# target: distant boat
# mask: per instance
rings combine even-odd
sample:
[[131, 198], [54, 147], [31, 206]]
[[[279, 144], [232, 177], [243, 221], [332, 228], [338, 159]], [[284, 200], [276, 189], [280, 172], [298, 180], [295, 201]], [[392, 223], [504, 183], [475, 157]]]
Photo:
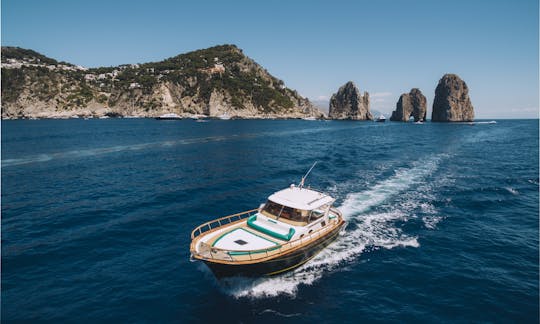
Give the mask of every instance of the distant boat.
[[381, 114], [376, 121], [377, 122], [384, 122], [386, 121], [386, 117], [385, 116]]
[[483, 121], [479, 122], [473, 122], [476, 124], [495, 124], [498, 122], [494, 121]]
[[209, 121], [205, 119], [204, 119], [196, 119], [195, 122], [201, 123], [205, 123]]
[[413, 124], [424, 124], [423, 120], [418, 120], [420, 121], [417, 121]]
[[494, 121], [481, 121], [477, 122], [469, 122], [469, 125], [473, 125], [486, 124], [495, 124], [498, 122]]
[[226, 114], [223, 114], [217, 117], [220, 119], [223, 120], [229, 120], [231, 119], [231, 115], [230, 117], [229, 115], [225, 113]]
[[182, 117], [174, 113], [169, 113], [165, 114], [155, 118], [157, 120], [177, 120], [182, 119]]
[[201, 118], [205, 118], [208, 116], [201, 114], [196, 114], [189, 116], [190, 119], [197, 120]]
[[316, 121], [317, 119], [315, 117], [311, 116], [310, 117], [306, 117], [302, 118], [303, 120], [310, 121]]

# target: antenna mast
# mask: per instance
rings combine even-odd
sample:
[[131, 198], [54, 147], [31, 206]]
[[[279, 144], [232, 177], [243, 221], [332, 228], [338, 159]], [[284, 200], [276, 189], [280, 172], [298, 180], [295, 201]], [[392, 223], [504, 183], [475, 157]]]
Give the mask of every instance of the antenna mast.
[[302, 177], [300, 182], [299, 185], [300, 188], [303, 188], [305, 180], [309, 174], [318, 162], [319, 161], [315, 161], [314, 163], [305, 175]]

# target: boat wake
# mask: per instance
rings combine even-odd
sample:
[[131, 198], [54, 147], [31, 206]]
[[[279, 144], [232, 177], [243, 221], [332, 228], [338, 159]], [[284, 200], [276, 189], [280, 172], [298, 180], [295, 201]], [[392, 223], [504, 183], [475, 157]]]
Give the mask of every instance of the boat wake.
[[276, 277], [251, 279], [247, 278], [229, 278], [221, 280], [218, 284], [225, 293], [235, 298], [255, 298], [274, 297], [280, 295], [295, 296], [300, 285], [310, 285], [326, 274], [334, 270], [345, 263], [354, 261], [362, 253], [367, 249], [406, 247], [416, 248], [420, 246], [417, 237], [403, 232], [400, 225], [414, 217], [417, 210], [424, 215], [422, 219], [426, 228], [431, 229], [443, 218], [438, 215], [435, 207], [429, 203], [434, 199], [432, 192], [438, 181], [426, 181], [438, 168], [441, 161], [449, 156], [445, 154], [439, 154], [413, 164], [410, 168], [403, 168], [396, 170], [394, 175], [374, 185], [370, 189], [358, 192], [349, 193], [339, 207], [348, 223], [338, 239], [321, 252], [312, 260], [294, 271]]
[[179, 145], [184, 145], [208, 142], [213, 142], [226, 140], [228, 137], [218, 136], [213, 137], [208, 137], [192, 139], [187, 139], [175, 141], [169, 141], [159, 142], [117, 146], [68, 151], [62, 152], [40, 154], [35, 156], [30, 156], [25, 158], [7, 159], [2, 160], [1, 165], [3, 167], [7, 167], [34, 163], [45, 162], [53, 160], [66, 159], [76, 159], [92, 157], [105, 155], [129, 151], [139, 151], [151, 148], [164, 148]]
[[125, 145], [77, 150], [66, 151], [62, 152], [46, 153], [19, 158], [3, 159], [1, 162], [1, 168], [21, 165], [47, 162], [52, 160], [69, 159], [76, 159], [100, 156], [116, 153], [134, 151], [140, 151], [150, 149], [168, 148], [177, 146], [236, 140], [263, 137], [275, 137], [307, 134], [324, 131], [331, 131], [331, 128], [319, 128], [315, 129], [288, 130], [280, 132], [267, 132], [255, 133], [235, 134], [223, 136], [214, 136], [173, 140], [168, 141], [144, 143], [129, 145]]

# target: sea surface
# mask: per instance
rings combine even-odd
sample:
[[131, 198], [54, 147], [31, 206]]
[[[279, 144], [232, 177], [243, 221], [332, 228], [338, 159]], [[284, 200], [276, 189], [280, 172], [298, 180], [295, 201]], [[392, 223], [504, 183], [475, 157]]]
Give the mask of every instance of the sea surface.
[[[539, 120], [498, 120], [496, 124], [427, 124], [285, 120], [264, 120], [158, 121], [151, 119], [111, 119], [103, 120], [26, 120], [2, 121], [1, 192], [1, 321], [52, 322], [80, 322], [279, 323], [440, 322], [539, 322]], [[217, 281], [203, 264], [190, 261], [190, 234], [193, 228], [208, 220], [258, 207], [271, 193], [298, 182], [314, 161], [319, 161], [306, 182], [338, 198], [336, 202], [348, 222], [340, 237], [317, 257], [295, 271], [275, 277]]]

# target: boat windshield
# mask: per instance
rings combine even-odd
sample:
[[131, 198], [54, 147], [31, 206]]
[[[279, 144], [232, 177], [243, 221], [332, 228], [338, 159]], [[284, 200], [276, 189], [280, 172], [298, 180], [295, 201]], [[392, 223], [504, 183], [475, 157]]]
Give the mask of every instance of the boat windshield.
[[[309, 211], [297, 209], [278, 204], [269, 200], [265, 205], [262, 210], [262, 211], [272, 215], [272, 216], [297, 222], [308, 222], [311, 214]], [[312, 221], [317, 218], [312, 217]]]
[[275, 203], [271, 201], [267, 201], [262, 210], [264, 212], [273, 216], [278, 217], [280, 214], [283, 207], [282, 205]]

